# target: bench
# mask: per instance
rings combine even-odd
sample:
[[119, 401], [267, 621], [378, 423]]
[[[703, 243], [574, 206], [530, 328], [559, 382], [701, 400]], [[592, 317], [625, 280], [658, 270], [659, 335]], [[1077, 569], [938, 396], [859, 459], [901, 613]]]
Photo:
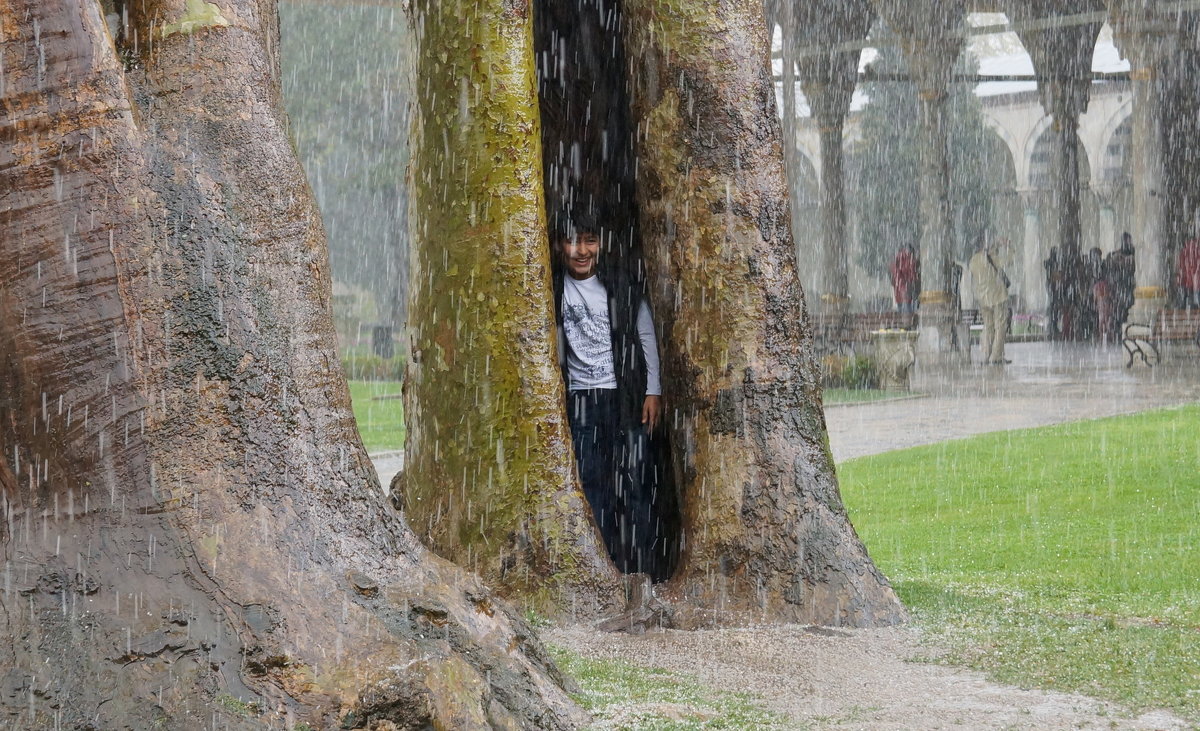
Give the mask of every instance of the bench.
[[1186, 310], [1160, 310], [1151, 324], [1135, 322], [1127, 322], [1122, 331], [1122, 344], [1128, 354], [1127, 368], [1132, 366], [1135, 357], [1140, 357], [1145, 365], [1152, 366], [1161, 361], [1159, 345], [1166, 342], [1177, 341], [1195, 342], [1200, 348], [1200, 309], [1188, 309]]
[[[959, 323], [961, 327], [966, 334], [966, 346], [969, 348], [972, 343], [979, 342], [982, 338], [982, 333], [984, 328], [982, 315], [979, 309], [964, 309], [960, 311]], [[962, 337], [959, 332], [955, 332], [955, 337], [956, 341]]]
[[872, 331], [893, 329], [910, 330], [915, 328], [916, 315], [912, 313], [886, 312], [873, 312], [836, 316], [819, 313], [812, 320], [817, 351], [819, 354], [844, 353], [855, 345], [869, 343]]

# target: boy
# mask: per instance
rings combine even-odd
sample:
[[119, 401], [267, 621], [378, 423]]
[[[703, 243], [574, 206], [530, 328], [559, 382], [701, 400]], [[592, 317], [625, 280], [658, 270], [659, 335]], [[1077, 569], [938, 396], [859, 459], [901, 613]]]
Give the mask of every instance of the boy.
[[653, 485], [648, 468], [648, 432], [657, 427], [662, 412], [658, 353], [650, 310], [639, 288], [615, 266], [600, 268], [601, 229], [585, 217], [576, 214], [556, 235], [555, 247], [563, 266], [555, 277], [556, 316], [560, 327], [560, 354], [565, 357], [564, 368], [568, 391], [568, 415], [581, 482], [607, 549], [616, 566], [624, 573], [655, 573], [655, 542], [660, 539], [653, 509]]

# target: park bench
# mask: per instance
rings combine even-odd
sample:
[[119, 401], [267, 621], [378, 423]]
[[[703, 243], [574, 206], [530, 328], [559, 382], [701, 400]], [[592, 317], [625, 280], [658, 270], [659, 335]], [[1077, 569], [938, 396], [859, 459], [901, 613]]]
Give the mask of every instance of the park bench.
[[1127, 368], [1132, 366], [1135, 357], [1140, 357], [1148, 367], [1156, 364], [1161, 360], [1159, 347], [1162, 343], [1183, 341], [1196, 343], [1200, 348], [1200, 309], [1172, 310], [1165, 309], [1158, 312], [1151, 323], [1129, 322], [1124, 325], [1122, 344], [1128, 354]]
[[910, 330], [915, 328], [916, 316], [912, 313], [886, 312], [870, 312], [853, 314], [840, 317], [819, 313], [812, 319], [818, 354], [845, 353], [856, 345], [870, 343], [871, 333], [878, 330]]
[[960, 313], [959, 321], [966, 334], [967, 342], [968, 347], [973, 342], [977, 342], [982, 338], [983, 324], [983, 320], [981, 312], [977, 309], [962, 309]]

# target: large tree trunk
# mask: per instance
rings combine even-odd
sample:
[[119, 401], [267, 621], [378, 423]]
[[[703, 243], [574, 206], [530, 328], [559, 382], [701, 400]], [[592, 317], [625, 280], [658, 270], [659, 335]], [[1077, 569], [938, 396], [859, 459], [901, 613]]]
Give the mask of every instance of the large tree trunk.
[[638, 196], [653, 300], [663, 325], [665, 392], [682, 493], [685, 547], [681, 566], [668, 591], [681, 602], [711, 612], [838, 625], [868, 625], [898, 621], [905, 615], [887, 582], [875, 568], [848, 521], [840, 498], [827, 438], [809, 327], [796, 270], [777, 118], [760, 0], [664, 2], [657, 0], [625, 0], [635, 117], [640, 129]]
[[589, 517], [589, 507], [578, 486], [556, 349], [543, 195], [542, 162], [530, 8], [527, 3], [494, 0], [464, 3], [427, 0], [413, 6], [418, 40], [418, 106], [413, 143], [412, 284], [410, 291], [411, 354], [406, 387], [406, 470], [397, 485], [409, 520], [438, 553], [478, 571], [489, 583], [549, 614], [570, 608], [591, 614], [615, 606], [619, 578]]
[[278, 96], [275, 9], [272, 0], [150, 0], [130, 4], [118, 52], [95, 0], [0, 0], [2, 51], [0, 191], [0, 477], [4, 563], [0, 710], [15, 727], [283, 726], [362, 727], [385, 718], [405, 727], [567, 727], [581, 719], [529, 629], [473, 578], [425, 552], [384, 499], [357, 437], [333, 342], [328, 271], [320, 221], [285, 132]]
[[[684, 563], [664, 593], [680, 626], [735, 617], [863, 625], [899, 621], [904, 612], [851, 529], [840, 501], [828, 447], [788, 220], [778, 121], [774, 114], [763, 14], [758, 3], [640, 2], [583, 4], [578, 12], [595, 13], [598, 25], [630, 32], [634, 123], [641, 133], [637, 190], [666, 364], [667, 413], [682, 487]], [[458, 3], [418, 3], [417, 27], [422, 29], [419, 139], [415, 142], [413, 353], [410, 375], [408, 470], [402, 490], [410, 519], [440, 552], [476, 568], [507, 591], [560, 614], [591, 615], [611, 609], [616, 579], [576, 482], [555, 349], [544, 225], [532, 43], [525, 5], [495, 0], [470, 4], [472, 13], [461, 16]], [[555, 32], [538, 60], [548, 92], [561, 96], [544, 107], [565, 150], [548, 150], [547, 169], [578, 160], [580, 169], [560, 173], [579, 188], [550, 198], [603, 199], [596, 185], [621, 186], [621, 166], [589, 170], [605, 157], [594, 149], [571, 153], [567, 141], [603, 139], [611, 154], [627, 142], [587, 130], [610, 116], [571, 94], [573, 59], [622, 46], [620, 37], [586, 38], [573, 26], [571, 34]], [[569, 15], [572, 3], [547, 0], [548, 10]]]

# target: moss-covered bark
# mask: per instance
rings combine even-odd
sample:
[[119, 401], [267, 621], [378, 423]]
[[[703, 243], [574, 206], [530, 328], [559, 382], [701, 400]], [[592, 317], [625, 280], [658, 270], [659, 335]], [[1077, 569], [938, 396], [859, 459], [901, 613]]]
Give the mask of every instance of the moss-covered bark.
[[286, 135], [278, 97], [274, 3], [267, 0], [162, 0], [131, 3], [121, 58], [94, 0], [0, 0], [4, 84], [0, 89], [0, 188], [7, 198], [0, 219], [0, 541], [5, 573], [0, 632], [10, 640], [0, 647], [0, 713], [13, 727], [146, 728], [341, 726], [358, 728], [389, 720], [403, 727], [569, 727], [581, 719], [528, 627], [470, 577], [424, 550], [383, 496], [357, 437], [334, 345], [328, 269], [320, 220]]
[[410, 308], [411, 353], [406, 392], [408, 431], [405, 473], [398, 485], [410, 523], [437, 553], [479, 572], [488, 582], [548, 613], [572, 608], [590, 613], [612, 606], [618, 579], [590, 520], [589, 509], [578, 486], [557, 360], [543, 194], [541, 147], [529, 3], [494, 0], [464, 3], [427, 1], [413, 6], [418, 48], [418, 106], [413, 143], [412, 184], [413, 220]]
[[678, 606], [699, 608], [698, 622], [721, 614], [844, 625], [869, 625], [899, 621], [905, 615], [887, 582], [874, 567], [848, 521], [840, 497], [829, 449], [804, 302], [796, 274], [774, 93], [766, 53], [769, 48], [760, 0], [625, 0], [635, 117], [640, 127], [638, 197], [653, 300], [662, 322], [668, 415], [675, 445], [684, 508], [685, 549], [681, 567], [668, 589]]

